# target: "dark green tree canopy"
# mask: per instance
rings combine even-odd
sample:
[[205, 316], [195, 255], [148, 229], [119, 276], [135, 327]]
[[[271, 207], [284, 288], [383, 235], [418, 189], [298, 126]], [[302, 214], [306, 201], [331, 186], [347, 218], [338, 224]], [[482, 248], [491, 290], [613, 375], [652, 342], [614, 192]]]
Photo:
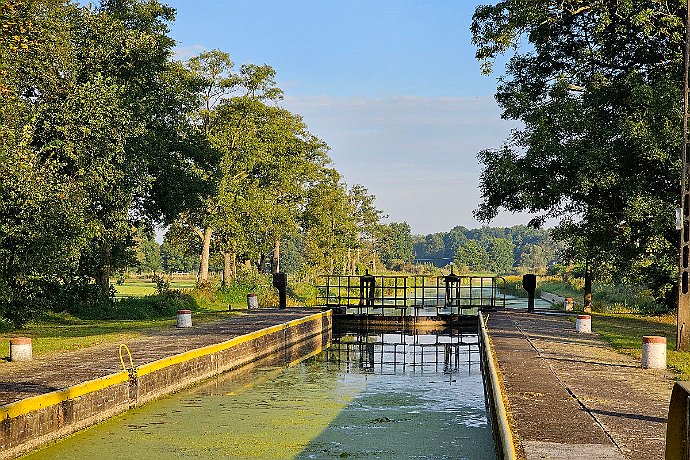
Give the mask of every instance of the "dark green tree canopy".
[[495, 57], [514, 49], [496, 95], [504, 117], [522, 121], [523, 128], [515, 131], [502, 148], [478, 153], [484, 167], [480, 183], [483, 200], [475, 214], [480, 220], [489, 221], [502, 209], [513, 212], [528, 211], [538, 216], [530, 223], [538, 226], [550, 217], [560, 221], [553, 236], [567, 243], [569, 257], [589, 262], [599, 269], [600, 275], [651, 283], [660, 295], [667, 291], [674, 276], [676, 237], [673, 216], [678, 194], [682, 85], [682, 54], [685, 10], [683, 2], [630, 0], [622, 2], [598, 1], [545, 2], [534, 0], [508, 0], [476, 8], [472, 29], [478, 57], [488, 72]]

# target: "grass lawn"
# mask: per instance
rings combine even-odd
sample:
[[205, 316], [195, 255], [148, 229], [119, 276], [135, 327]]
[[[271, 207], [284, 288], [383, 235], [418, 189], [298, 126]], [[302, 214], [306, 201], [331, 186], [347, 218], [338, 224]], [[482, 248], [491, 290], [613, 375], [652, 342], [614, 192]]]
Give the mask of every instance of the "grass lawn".
[[676, 341], [676, 317], [671, 315], [655, 316], [645, 316], [641, 315], [592, 313], [592, 329], [598, 333], [611, 344], [614, 349], [640, 359], [642, 351], [642, 337], [649, 335], [665, 336], [667, 340], [667, 366], [678, 373], [677, 380], [690, 380], [690, 352], [681, 352], [675, 351]]
[[[123, 284], [119, 285], [115, 283], [112, 284], [116, 292], [116, 298], [133, 297], [143, 297], [143, 296], [155, 294], [156, 286], [155, 282], [139, 281], [128, 281]], [[177, 289], [181, 290], [186, 289], [191, 289], [195, 287], [195, 281], [188, 281], [180, 280], [178, 281], [171, 281], [170, 286], [171, 289]]]
[[[38, 356], [62, 351], [73, 350], [103, 344], [116, 344], [128, 341], [155, 330], [175, 327], [174, 305], [171, 312], [163, 313], [165, 316], [148, 319], [81, 319], [66, 313], [51, 313], [21, 329], [15, 330], [8, 324], [0, 322], [0, 360], [9, 357], [9, 338], [23, 336], [31, 337], [33, 341], [33, 353]], [[195, 324], [216, 320], [234, 314], [239, 314], [237, 310], [246, 309], [246, 295], [250, 287], [246, 286], [234, 286], [229, 289], [218, 291], [192, 291], [195, 286], [195, 280], [183, 279], [170, 282], [170, 288], [184, 291], [185, 296], [191, 296], [192, 305], [184, 306], [193, 310]], [[113, 284], [122, 305], [123, 318], [132, 317], [150, 317], [146, 315], [131, 315], [132, 311], [152, 308], [150, 303], [146, 303], [146, 298], [137, 303], [138, 298], [155, 294], [156, 284], [142, 280], [129, 280], [121, 285]], [[277, 301], [274, 289], [270, 286], [260, 286], [255, 290], [259, 295], [261, 305], [273, 305]], [[228, 306], [232, 306], [232, 312], [228, 313]], [[147, 297], [149, 302], [156, 302]]]

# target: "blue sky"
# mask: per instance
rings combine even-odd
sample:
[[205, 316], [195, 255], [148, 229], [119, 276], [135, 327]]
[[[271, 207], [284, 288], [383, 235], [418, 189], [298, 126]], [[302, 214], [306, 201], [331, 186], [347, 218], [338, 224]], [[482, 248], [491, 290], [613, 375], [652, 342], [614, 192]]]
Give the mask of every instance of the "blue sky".
[[[237, 65], [245, 63], [268, 64], [276, 68], [278, 84], [285, 92], [284, 107], [303, 116], [311, 132], [328, 143], [334, 163], [348, 184], [360, 183], [377, 197], [376, 204], [389, 216], [388, 221], [408, 221], [414, 233], [423, 234], [448, 230], [456, 225], [480, 226], [471, 214], [480, 199], [477, 187], [481, 166], [477, 163], [476, 154], [480, 149], [499, 147], [517, 122], [502, 120], [494, 98], [496, 76], [481, 76], [472, 45], [469, 29], [473, 10], [479, 2], [457, 1], [429, 1], [223, 0], [173, 0], [166, 2], [177, 9], [177, 18], [170, 33], [178, 41], [177, 56], [182, 60], [205, 50], [218, 48], [229, 53]], [[491, 225], [513, 225], [529, 221], [525, 215], [501, 214]]]

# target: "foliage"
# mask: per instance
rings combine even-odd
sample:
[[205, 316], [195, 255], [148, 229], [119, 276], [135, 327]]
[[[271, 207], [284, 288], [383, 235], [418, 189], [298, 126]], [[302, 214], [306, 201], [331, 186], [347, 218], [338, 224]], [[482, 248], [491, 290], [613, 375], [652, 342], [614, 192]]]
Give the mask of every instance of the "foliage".
[[318, 272], [325, 273], [355, 273], [365, 258], [372, 259], [376, 239], [378, 235], [380, 212], [373, 206], [374, 198], [364, 187], [356, 185], [348, 189], [347, 185], [340, 180], [340, 175], [334, 169], [323, 169], [320, 177], [307, 191], [305, 208], [300, 220], [303, 231], [301, 235], [304, 264], [310, 273]]
[[[682, 58], [685, 5], [678, 2], [655, 2], [640, 0], [621, 2], [584, 1], [555, 3], [549, 2], [508, 0], [476, 8], [472, 26], [473, 41], [477, 46], [477, 55], [488, 72], [495, 56], [516, 48], [500, 81], [496, 96], [505, 117], [522, 121], [523, 128], [514, 132], [501, 149], [480, 151], [479, 158], [484, 165], [480, 184], [483, 200], [475, 216], [488, 222], [502, 209], [539, 214], [532, 224], [539, 225], [548, 217], [560, 220], [552, 236], [566, 245], [566, 258], [575, 261], [588, 261], [600, 280], [612, 279], [649, 285], [657, 298], [672, 304], [672, 290], [677, 264], [677, 237], [674, 221], [679, 175]], [[517, 49], [519, 43], [530, 43]]]
[[[328, 166], [327, 145], [309, 132], [301, 117], [277, 106], [283, 92], [275, 85], [275, 72], [269, 65], [243, 65], [236, 71], [228, 54], [216, 49], [205, 52], [183, 64], [171, 59], [174, 41], [168, 34], [175, 10], [154, 0], [102, 0], [97, 7], [72, 1], [0, 1], [0, 299], [0, 315], [20, 327], [49, 309], [73, 312], [91, 317], [117, 317], [165, 314], [172, 304], [184, 304], [190, 300], [166, 288], [140, 302], [114, 301], [110, 283], [112, 273], [123, 276], [132, 267], [141, 272], [199, 271], [201, 283], [207, 283], [215, 263], [237, 279], [237, 262], [252, 261], [262, 269], [272, 251], [276, 270], [281, 241], [295, 241], [294, 249], [303, 252], [292, 264], [303, 268], [308, 259], [350, 271], [375, 260], [374, 246], [380, 213], [373, 207], [373, 197], [361, 186], [346, 187]], [[328, 229], [316, 228], [327, 223], [330, 204], [309, 192], [325, 183], [347, 218]], [[154, 222], [171, 226], [162, 248], [155, 240], [152, 230]]]
[[456, 251], [453, 261], [455, 265], [461, 268], [461, 271], [479, 272], [487, 269], [489, 265], [489, 258], [485, 248], [476, 240], [469, 240], [467, 243], [459, 247]]
[[[20, 326], [70, 293], [92, 292], [94, 302], [109, 294], [110, 271], [130, 264], [133, 258], [134, 224], [139, 220], [141, 203], [151, 182], [150, 166], [155, 163], [150, 152], [165, 153], [159, 128], [163, 118], [172, 125], [179, 112], [178, 93], [172, 90], [170, 53], [174, 42], [166, 34], [172, 10], [153, 1], [105, 1], [96, 9], [69, 2], [46, 2], [31, 0], [23, 2], [1, 2], [0, 9], [3, 26], [0, 30], [0, 171], [4, 179], [0, 196], [0, 246], [4, 251], [0, 287], [0, 313]], [[103, 292], [85, 286], [96, 281]], [[170, 103], [163, 114], [160, 100]]]
[[398, 223], [394, 222], [389, 224], [381, 226], [378, 244], [378, 253], [385, 265], [390, 269], [394, 263], [401, 263], [410, 262], [414, 259], [413, 250], [413, 241], [410, 225], [406, 222]]
[[[606, 284], [598, 283], [593, 285], [592, 294], [592, 301], [594, 310], [600, 312], [618, 312], [625, 313], [658, 314], [664, 312], [653, 296], [650, 290], [642, 286], [636, 286], [617, 284]], [[581, 302], [584, 296], [583, 279], [570, 277], [566, 281], [548, 280], [540, 280], [537, 289], [575, 299], [576, 303]]]
[[439, 267], [454, 263], [460, 271], [489, 272], [504, 274], [515, 272], [545, 273], [558, 257], [558, 248], [551, 238], [549, 231], [530, 228], [522, 225], [507, 228], [489, 227], [485, 226], [477, 229], [470, 229], [460, 226], [455, 227], [450, 231], [415, 237], [414, 248], [415, 260], [419, 262], [430, 262]]

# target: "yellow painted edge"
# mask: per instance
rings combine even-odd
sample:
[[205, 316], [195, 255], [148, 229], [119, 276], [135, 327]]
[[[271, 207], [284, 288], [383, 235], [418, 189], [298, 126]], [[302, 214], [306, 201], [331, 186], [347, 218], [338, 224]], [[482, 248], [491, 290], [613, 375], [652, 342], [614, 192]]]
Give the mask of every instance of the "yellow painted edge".
[[[118, 373], [85, 382], [60, 390], [23, 399], [0, 407], [0, 420], [17, 417], [32, 412], [109, 387], [129, 380], [129, 372], [123, 371]], [[187, 352], [147, 364], [137, 369], [137, 374], [144, 375], [187, 360], [217, 352], [274, 332], [282, 330], [332, 314], [331, 310], [324, 312], [318, 313], [282, 324], [270, 327], [234, 338], [222, 343], [209, 346]]]
[[70, 399], [74, 399], [89, 393], [128, 381], [129, 377], [128, 372], [123, 371], [118, 373], [109, 375], [72, 386], [62, 390], [58, 390], [48, 393], [23, 399], [0, 407], [0, 420], [4, 420], [9, 418], [13, 418], [33, 412], [43, 408], [58, 404]]
[[507, 412], [503, 401], [501, 388], [498, 376], [497, 366], [494, 360], [490, 341], [481, 311], [479, 315], [480, 326], [486, 363], [488, 364], [489, 370], [490, 388], [487, 390], [492, 391], [495, 408], [495, 415], [497, 419], [503, 457], [504, 460], [514, 460], [518, 458], [515, 446], [515, 439], [507, 416]]
[[277, 325], [255, 331], [241, 336], [235, 337], [224, 342], [192, 350], [143, 365], [137, 368], [137, 374], [141, 376], [149, 374], [165, 368], [169, 366], [181, 363], [189, 360], [219, 352], [227, 349], [267, 335], [276, 332], [324, 317], [333, 314], [330, 311], [318, 313]]

